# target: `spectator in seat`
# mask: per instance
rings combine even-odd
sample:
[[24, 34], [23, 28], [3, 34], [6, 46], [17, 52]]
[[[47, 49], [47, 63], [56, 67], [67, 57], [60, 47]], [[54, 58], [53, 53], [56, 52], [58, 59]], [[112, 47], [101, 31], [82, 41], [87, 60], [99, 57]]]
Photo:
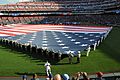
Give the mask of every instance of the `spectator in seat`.
[[25, 74], [23, 75], [22, 76], [22, 80], [27, 80], [27, 75]]
[[64, 74], [61, 76], [63, 80], [70, 80], [70, 78], [68, 74]]
[[78, 72], [77, 71], [76, 78], [75, 80], [79, 80], [81, 75], [81, 74], [82, 73]]
[[33, 78], [30, 80], [40, 80], [37, 76], [37, 74], [33, 74]]
[[70, 52], [68, 55], [70, 65], [71, 63], [72, 65], [72, 58], [75, 56]]
[[97, 77], [97, 80], [102, 80], [103, 74], [102, 72], [98, 72], [96, 73]]
[[83, 80], [90, 80], [88, 77], [87, 73], [85, 72], [80, 73], [82, 74], [83, 78]]
[[61, 76], [59, 75], [61, 74], [56, 74], [53, 79], [54, 80], [62, 80]]

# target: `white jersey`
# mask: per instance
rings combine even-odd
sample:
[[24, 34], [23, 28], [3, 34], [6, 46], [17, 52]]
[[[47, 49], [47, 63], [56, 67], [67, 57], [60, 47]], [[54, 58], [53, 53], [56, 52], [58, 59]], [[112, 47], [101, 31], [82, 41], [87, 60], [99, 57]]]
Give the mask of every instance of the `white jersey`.
[[46, 70], [49, 70], [51, 65], [49, 64], [51, 63], [46, 62], [44, 66], [46, 67]]

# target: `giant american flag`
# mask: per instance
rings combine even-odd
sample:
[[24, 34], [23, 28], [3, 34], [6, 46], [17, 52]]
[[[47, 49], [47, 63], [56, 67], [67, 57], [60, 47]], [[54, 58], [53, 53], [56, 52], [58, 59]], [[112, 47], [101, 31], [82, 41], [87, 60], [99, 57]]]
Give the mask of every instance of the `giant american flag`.
[[76, 55], [78, 52], [79, 51], [83, 51], [87, 49], [89, 47], [87, 46], [93, 45], [102, 39], [102, 38], [107, 36], [109, 32], [112, 28], [113, 27], [97, 26], [83, 26], [61, 25], [39, 25], [21, 24], [9, 24], [11, 25], [0, 26], [0, 38], [5, 38], [11, 40], [17, 41], [19, 43], [23, 44], [27, 44], [36, 45], [36, 46], [41, 48], [44, 49], [52, 50], [56, 52], [60, 52], [64, 54], [68, 54], [70, 52]]

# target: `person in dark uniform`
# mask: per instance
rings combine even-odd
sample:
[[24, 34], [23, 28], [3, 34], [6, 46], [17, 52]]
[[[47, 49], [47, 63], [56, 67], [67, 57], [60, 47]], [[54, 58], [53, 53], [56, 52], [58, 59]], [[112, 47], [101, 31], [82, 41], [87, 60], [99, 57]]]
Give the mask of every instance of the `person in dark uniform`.
[[81, 52], [79, 51], [78, 50], [77, 59], [77, 63], [80, 63]]
[[70, 52], [68, 55], [69, 59], [69, 63], [72, 64], [72, 58], [75, 56]]

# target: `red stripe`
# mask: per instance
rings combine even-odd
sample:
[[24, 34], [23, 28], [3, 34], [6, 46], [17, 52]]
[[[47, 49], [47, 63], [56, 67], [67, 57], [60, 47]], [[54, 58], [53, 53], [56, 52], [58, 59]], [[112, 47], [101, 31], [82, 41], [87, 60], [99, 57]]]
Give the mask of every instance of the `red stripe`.
[[0, 33], [1, 34], [5, 34], [11, 36], [16, 36], [16, 34], [9, 33], [1, 32]]

